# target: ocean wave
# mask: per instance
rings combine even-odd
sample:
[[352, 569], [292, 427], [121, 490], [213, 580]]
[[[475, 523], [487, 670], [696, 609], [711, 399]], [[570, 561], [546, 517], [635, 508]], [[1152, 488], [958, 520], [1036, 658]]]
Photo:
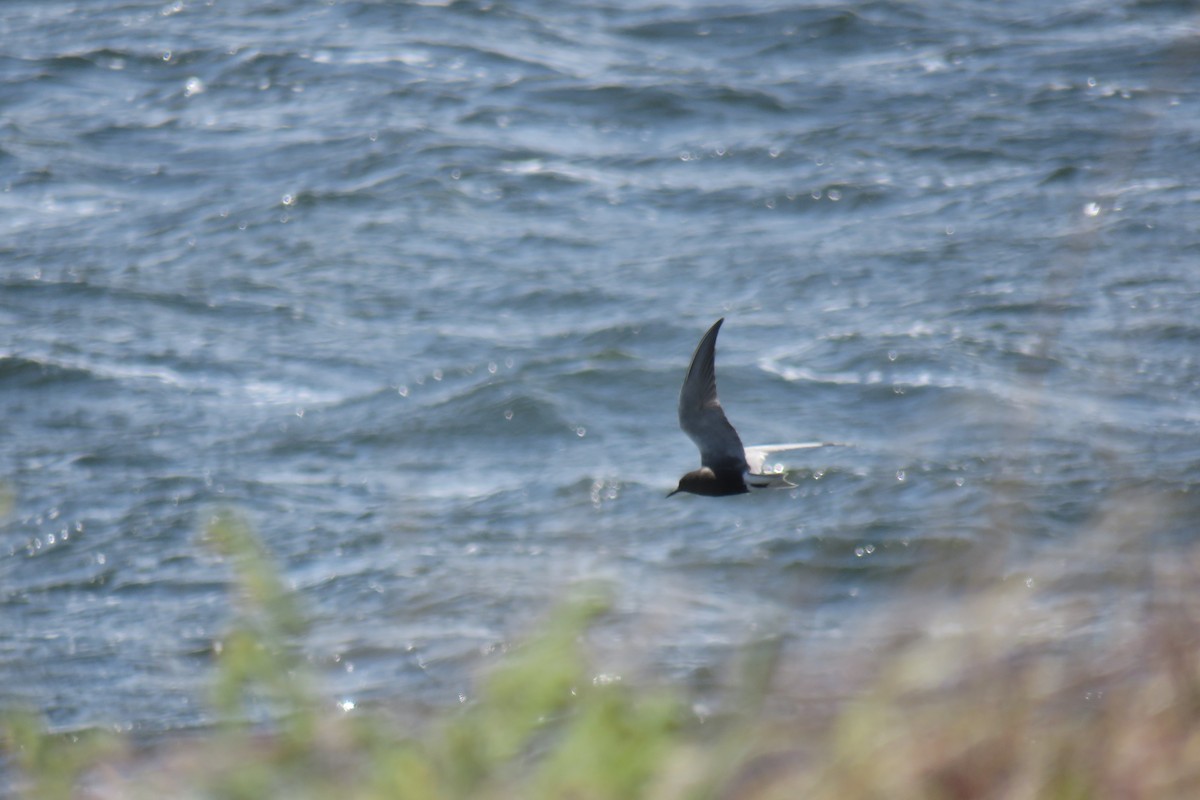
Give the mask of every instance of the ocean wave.
[[97, 379], [97, 375], [85, 367], [14, 355], [0, 356], [0, 385], [12, 389], [29, 389]]

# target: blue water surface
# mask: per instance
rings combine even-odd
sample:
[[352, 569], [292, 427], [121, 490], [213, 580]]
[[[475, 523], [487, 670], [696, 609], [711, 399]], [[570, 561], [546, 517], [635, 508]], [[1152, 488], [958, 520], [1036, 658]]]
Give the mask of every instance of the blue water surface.
[[[948, 596], [963, 582], [1029, 582], [1025, 564], [1052, 563], [1068, 578], [1049, 601], [1098, 600], [1095, 628], [1143, 589], [1123, 576], [1121, 548], [1094, 555], [1107, 512], [1133, 496], [1162, 511], [1115, 526], [1143, 550], [1167, 551], [1194, 541], [1200, 456], [1200, 21], [1188, 2], [631, 2], [627, 0], [388, 2], [40, 0], [4, 3], [0, 21], [0, 477], [8, 509], [0, 528], [0, 706], [37, 709], [55, 730], [109, 727], [152, 735], [207, 724], [215, 646], [230, 623], [230, 570], [200, 535], [214, 512], [234, 508], [256, 529], [313, 622], [300, 646], [333, 701], [456, 704], [474, 675], [582, 579], [608, 581], [616, 604], [602, 631], [618, 666], [699, 687], [763, 630], [782, 633], [796, 657], [857, 636], [920, 574], [942, 575]], [[725, 409], [748, 443], [822, 439], [852, 444], [793, 456], [795, 489], [746, 498], [663, 497], [699, 458], [674, 418], [678, 388], [699, 335], [724, 315], [717, 366]]]

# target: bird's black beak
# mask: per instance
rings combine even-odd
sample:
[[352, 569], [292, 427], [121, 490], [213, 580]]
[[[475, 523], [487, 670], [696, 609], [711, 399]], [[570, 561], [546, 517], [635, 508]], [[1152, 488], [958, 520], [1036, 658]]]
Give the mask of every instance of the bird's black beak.
[[677, 488], [668, 494], [666, 497], [669, 498], [676, 494], [680, 492], [682, 490]]

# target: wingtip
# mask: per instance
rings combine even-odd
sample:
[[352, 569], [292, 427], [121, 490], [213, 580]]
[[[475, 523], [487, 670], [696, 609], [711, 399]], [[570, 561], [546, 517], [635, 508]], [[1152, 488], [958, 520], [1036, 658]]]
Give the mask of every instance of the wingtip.
[[726, 318], [722, 317], [711, 325], [702, 338], [700, 344], [697, 349], [699, 350], [704, 343], [711, 340], [711, 346], [715, 352], [715, 343], [720, 330]]

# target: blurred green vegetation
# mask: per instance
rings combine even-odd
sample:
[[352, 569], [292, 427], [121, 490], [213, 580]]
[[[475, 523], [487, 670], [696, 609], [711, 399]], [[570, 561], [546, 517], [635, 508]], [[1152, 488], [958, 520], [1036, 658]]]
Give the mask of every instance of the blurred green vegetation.
[[1059, 647], [1058, 637], [1081, 619], [1076, 610], [1053, 615], [1044, 635], [1030, 636], [1022, 611], [1030, 604], [1028, 585], [974, 590], [946, 613], [953, 635], [899, 638], [880, 647], [870, 665], [844, 665], [846, 686], [814, 703], [825, 687], [799, 685], [781, 664], [779, 643], [767, 639], [749, 648], [721, 712], [702, 721], [679, 691], [595, 675], [589, 665], [587, 631], [610, 603], [602, 586], [584, 586], [552, 612], [534, 634], [479, 678], [476, 696], [457, 708], [408, 715], [369, 709], [332, 712], [296, 649], [305, 632], [304, 619], [257, 539], [235, 514], [219, 514], [206, 529], [206, 538], [232, 567], [234, 619], [217, 652], [212, 705], [223, 722], [206, 733], [140, 750], [114, 735], [47, 734], [36, 716], [9, 712], [0, 721], [0, 762], [15, 767], [17, 796], [34, 799], [195, 797], [245, 800], [280, 797], [357, 799], [570, 798], [589, 800], [644, 798], [730, 799], [963, 798], [1200, 798], [1200, 571], [1196, 553], [1173, 554], [1138, 577], [1155, 588], [1131, 614], [1127, 634]]

